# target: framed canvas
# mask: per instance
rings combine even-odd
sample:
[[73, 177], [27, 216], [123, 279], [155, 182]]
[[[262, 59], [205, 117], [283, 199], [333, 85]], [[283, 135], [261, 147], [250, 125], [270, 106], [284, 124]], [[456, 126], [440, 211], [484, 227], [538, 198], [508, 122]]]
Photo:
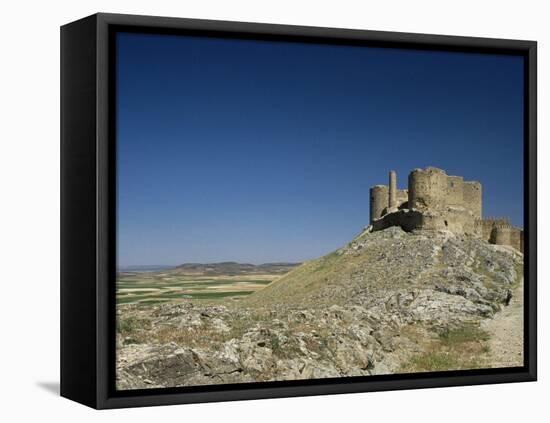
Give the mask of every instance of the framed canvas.
[[536, 42], [524, 41], [106, 14], [97, 14], [61, 27], [61, 395], [95, 408], [108, 408], [528, 381], [536, 381]]

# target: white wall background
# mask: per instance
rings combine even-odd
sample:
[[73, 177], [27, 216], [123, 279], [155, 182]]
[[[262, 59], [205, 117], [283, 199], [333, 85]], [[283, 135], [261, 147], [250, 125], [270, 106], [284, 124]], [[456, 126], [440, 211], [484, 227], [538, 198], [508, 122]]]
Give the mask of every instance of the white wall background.
[[[165, 421], [210, 422], [370, 421], [439, 422], [489, 421], [494, 422], [542, 421], [548, 414], [548, 366], [544, 356], [548, 349], [548, 339], [541, 331], [549, 328], [549, 280], [548, 253], [549, 225], [543, 221], [550, 203], [547, 187], [550, 182], [550, 151], [547, 141], [549, 133], [550, 27], [544, 1], [518, 0], [483, 1], [399, 0], [386, 1], [210, 0], [169, 1], [165, 0], [26, 1], [20, 0], [2, 3], [0, 87], [0, 190], [0, 261], [0, 314], [0, 418], [7, 422], [35, 419], [85, 422], [99, 419], [116, 422]], [[58, 330], [59, 306], [59, 26], [97, 11], [350, 28], [537, 40], [539, 44], [539, 328], [539, 383], [530, 383], [347, 395], [149, 408], [96, 412], [57, 396], [59, 340]]]

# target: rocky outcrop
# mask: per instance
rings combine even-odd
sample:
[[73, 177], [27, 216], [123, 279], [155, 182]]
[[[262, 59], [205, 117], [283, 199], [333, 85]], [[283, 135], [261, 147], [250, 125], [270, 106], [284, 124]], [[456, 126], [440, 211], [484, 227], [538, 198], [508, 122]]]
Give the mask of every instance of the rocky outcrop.
[[150, 305], [122, 305], [118, 307], [119, 329], [117, 335], [117, 388], [124, 389], [182, 386], [373, 375], [398, 372], [402, 362], [422, 347], [418, 338], [428, 338], [465, 324], [477, 325], [485, 319], [490, 319], [506, 300], [507, 293], [521, 277], [523, 257], [513, 249], [489, 244], [478, 238], [446, 232], [426, 232], [408, 233], [395, 226], [382, 231], [362, 234], [345, 247], [320, 259], [305, 263], [262, 290], [245, 299], [228, 303], [203, 303], [189, 300], [178, 303]]

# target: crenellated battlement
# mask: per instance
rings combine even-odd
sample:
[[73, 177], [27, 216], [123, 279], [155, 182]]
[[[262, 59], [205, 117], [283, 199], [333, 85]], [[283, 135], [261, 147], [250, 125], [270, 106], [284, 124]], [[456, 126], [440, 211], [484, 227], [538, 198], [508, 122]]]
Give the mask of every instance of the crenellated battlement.
[[493, 223], [493, 228], [500, 229], [511, 229], [513, 228], [511, 224], [509, 223], [495, 223], [494, 225]]
[[485, 224], [489, 224], [493, 226], [504, 227], [509, 226], [507, 227], [512, 227], [511, 223], [507, 217], [489, 217], [487, 218], [481, 219]]

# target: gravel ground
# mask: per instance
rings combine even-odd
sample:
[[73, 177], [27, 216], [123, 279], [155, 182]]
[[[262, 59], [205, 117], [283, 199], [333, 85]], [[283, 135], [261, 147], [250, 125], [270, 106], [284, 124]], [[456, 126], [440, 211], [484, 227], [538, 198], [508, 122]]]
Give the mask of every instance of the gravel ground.
[[513, 293], [513, 297], [508, 306], [504, 307], [502, 311], [496, 314], [494, 318], [483, 322], [482, 328], [489, 333], [491, 337], [489, 341], [490, 350], [488, 364], [491, 368], [523, 366], [523, 350], [524, 346], [523, 341], [524, 310], [523, 305], [524, 294], [522, 281], [519, 286]]

